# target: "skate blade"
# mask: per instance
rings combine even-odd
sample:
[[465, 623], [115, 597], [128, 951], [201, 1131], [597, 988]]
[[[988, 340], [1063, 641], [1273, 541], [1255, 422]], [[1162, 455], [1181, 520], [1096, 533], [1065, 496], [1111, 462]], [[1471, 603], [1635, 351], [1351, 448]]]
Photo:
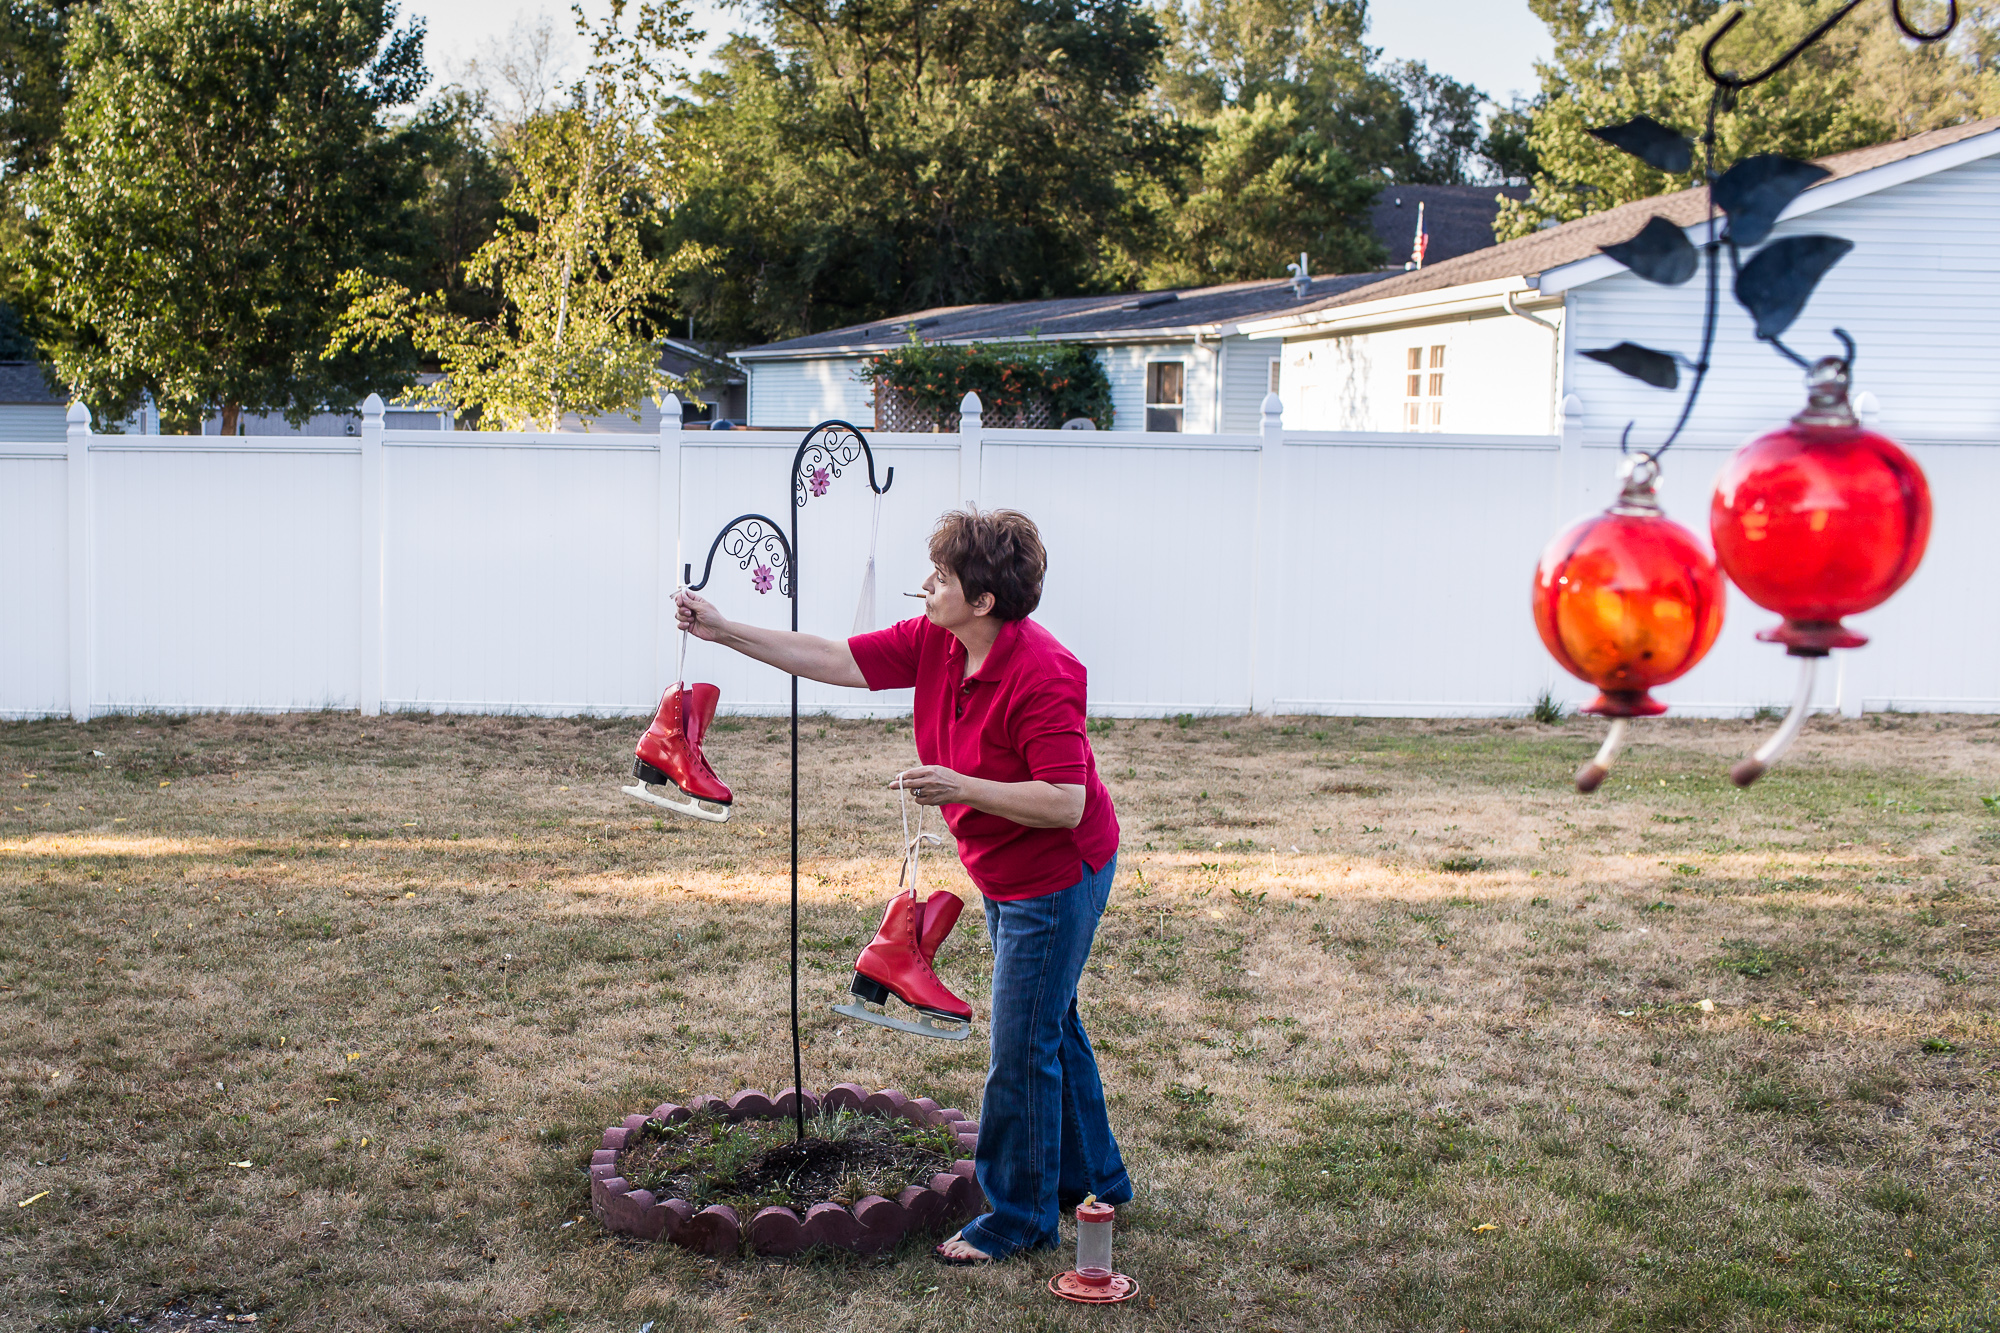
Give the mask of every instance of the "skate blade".
[[970, 1021], [959, 1027], [941, 1027], [940, 1022], [954, 1022], [958, 1020], [938, 1020], [918, 1010], [910, 1011], [917, 1016], [914, 1021], [897, 1017], [858, 999], [851, 1004], [832, 1006], [833, 1012], [844, 1016], [912, 1035], [952, 1041], [964, 1041], [971, 1033]]
[[689, 817], [708, 822], [722, 823], [729, 819], [730, 808], [725, 806], [717, 810], [705, 805], [693, 798], [675, 790], [671, 797], [641, 784], [621, 786], [623, 793], [636, 799]]

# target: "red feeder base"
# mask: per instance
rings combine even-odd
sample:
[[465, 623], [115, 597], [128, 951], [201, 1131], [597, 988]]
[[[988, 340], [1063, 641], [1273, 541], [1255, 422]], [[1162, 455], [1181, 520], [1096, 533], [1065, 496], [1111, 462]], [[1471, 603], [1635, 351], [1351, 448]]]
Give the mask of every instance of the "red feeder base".
[[1070, 1270], [1049, 1279], [1048, 1290], [1053, 1294], [1064, 1299], [1080, 1303], [1104, 1304], [1121, 1302], [1137, 1294], [1139, 1287], [1135, 1280], [1123, 1274], [1113, 1273], [1108, 1282], [1101, 1285], [1092, 1285], [1084, 1281], [1078, 1272]]
[[1604, 690], [1589, 704], [1578, 710], [1585, 714], [1615, 718], [1649, 717], [1662, 715], [1668, 711], [1668, 706], [1652, 697], [1647, 690]]
[[1859, 648], [1869, 642], [1867, 637], [1848, 628], [1838, 620], [1814, 621], [1786, 619], [1780, 626], [1758, 632], [1756, 638], [1762, 642], [1786, 645], [1789, 655], [1805, 657], [1824, 657], [1833, 649]]

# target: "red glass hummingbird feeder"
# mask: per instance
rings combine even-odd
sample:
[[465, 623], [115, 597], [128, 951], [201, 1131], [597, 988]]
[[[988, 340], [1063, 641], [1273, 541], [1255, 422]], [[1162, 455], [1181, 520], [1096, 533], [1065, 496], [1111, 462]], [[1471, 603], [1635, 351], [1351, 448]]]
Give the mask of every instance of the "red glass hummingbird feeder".
[[1603, 513], [1581, 521], [1554, 539], [1544, 551], [1534, 579], [1533, 607], [1537, 628], [1547, 649], [1567, 671], [1601, 690], [1599, 696], [1580, 711], [1615, 719], [1598, 755], [1576, 775], [1578, 790], [1589, 793], [1600, 785], [1627, 735], [1629, 719], [1663, 714], [1667, 708], [1649, 690], [1678, 678], [1699, 662], [1715, 641], [1724, 618], [1725, 588], [1712, 556], [1694, 533], [1663, 515], [1655, 491], [1659, 470], [1656, 460], [1644, 454], [1631, 456], [1621, 470], [1623, 485], [1619, 500]]
[[[1566, 668], [1604, 691], [1588, 710], [1617, 718], [1599, 758], [1577, 775], [1580, 790], [1599, 784], [1631, 718], [1664, 711], [1646, 690], [1693, 667], [1713, 641], [1723, 610], [1714, 564], [1686, 562], [1678, 583], [1668, 576], [1648, 603], [1648, 570], [1671, 568], [1685, 530], [1645, 513], [1658, 460], [1681, 437], [1713, 365], [1725, 254], [1735, 300], [1751, 316], [1754, 336], [1808, 372], [1809, 405], [1786, 426], [1749, 442], [1728, 463], [1711, 504], [1711, 533], [1719, 566], [1753, 601], [1784, 616], [1783, 625], [1759, 635], [1802, 659], [1798, 695], [1781, 731], [1731, 771], [1737, 785], [1753, 783], [1795, 739], [1809, 708], [1816, 662], [1834, 648], [1865, 644], [1841, 619], [1886, 601], [1915, 571], [1928, 541], [1930, 498], [1922, 473], [1897, 444], [1861, 426], [1846, 403], [1855, 342], [1836, 327], [1847, 354], [1810, 363], [1782, 341], [1821, 281], [1855, 243], [1834, 235], [1772, 234], [1795, 198], [1832, 175], [1827, 167], [1770, 153], [1755, 153], [1721, 169], [1715, 159], [1717, 117], [1735, 108], [1746, 91], [1776, 76], [1860, 5], [1852, 0], [1755, 73], [1726, 72], [1715, 65], [1716, 47], [1743, 17], [1740, 9], [1714, 28], [1700, 49], [1700, 66], [1713, 87], [1698, 169], [1707, 182], [1707, 218], [1691, 230], [1683, 219], [1654, 215], [1633, 236], [1599, 249], [1644, 281], [1673, 288], [1707, 270], [1699, 352], [1694, 356], [1624, 342], [1579, 354], [1660, 390], [1678, 390], [1684, 368], [1694, 373], [1676, 421], [1664, 441], [1629, 465], [1627, 493], [1608, 513], [1564, 533], [1544, 554], [1534, 606], [1543, 641]], [[1672, 177], [1696, 171], [1697, 140], [1647, 115], [1589, 130], [1590, 135]], [[1956, 5], [1937, 29], [1915, 28], [1893, 0], [1890, 14], [1905, 37], [1921, 45], [1944, 41], [1960, 21]], [[1693, 619], [1647, 611], [1677, 598]], [[1683, 590], [1715, 584], [1712, 605]], [[1627, 507], [1641, 470], [1646, 494]]]
[[1789, 746], [1806, 719], [1817, 662], [1835, 648], [1858, 648], [1869, 641], [1841, 621], [1885, 602], [1915, 573], [1927, 547], [1932, 513], [1927, 481], [1914, 460], [1894, 441], [1861, 425], [1848, 404], [1849, 360], [1830, 356], [1817, 361], [1808, 373], [1808, 406], [1784, 426], [1753, 439], [1734, 455], [1721, 473], [1711, 502], [1710, 529], [1721, 566], [1749, 600], [1784, 617], [1781, 625], [1758, 633], [1760, 641], [1779, 643], [1801, 660], [1800, 682], [1792, 711], [1776, 736], [1731, 770], [1739, 787], [1755, 781]]

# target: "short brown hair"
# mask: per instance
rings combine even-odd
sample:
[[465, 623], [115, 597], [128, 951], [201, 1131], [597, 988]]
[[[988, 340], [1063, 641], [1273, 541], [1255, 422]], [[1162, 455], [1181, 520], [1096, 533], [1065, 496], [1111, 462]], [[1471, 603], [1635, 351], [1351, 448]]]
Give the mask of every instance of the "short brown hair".
[[969, 603], [990, 592], [995, 599], [991, 614], [1003, 622], [1024, 619], [1039, 605], [1047, 563], [1046, 552], [1033, 520], [1013, 509], [982, 512], [975, 506], [965, 510], [948, 512], [940, 518], [929, 540], [929, 554], [933, 564], [952, 573], [958, 580]]

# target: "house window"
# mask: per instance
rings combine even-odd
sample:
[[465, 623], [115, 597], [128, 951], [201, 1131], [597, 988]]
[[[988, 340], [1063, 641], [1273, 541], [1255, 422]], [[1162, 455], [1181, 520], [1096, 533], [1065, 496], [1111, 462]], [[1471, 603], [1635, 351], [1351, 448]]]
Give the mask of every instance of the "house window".
[[1282, 358], [1273, 358], [1269, 361], [1268, 372], [1268, 393], [1280, 393]]
[[1441, 344], [1427, 347], [1412, 347], [1407, 350], [1406, 369], [1406, 390], [1403, 415], [1404, 430], [1439, 429], [1442, 425], [1445, 347]]
[[1150, 362], [1146, 368], [1145, 429], [1150, 432], [1182, 432], [1184, 416], [1184, 362]]

